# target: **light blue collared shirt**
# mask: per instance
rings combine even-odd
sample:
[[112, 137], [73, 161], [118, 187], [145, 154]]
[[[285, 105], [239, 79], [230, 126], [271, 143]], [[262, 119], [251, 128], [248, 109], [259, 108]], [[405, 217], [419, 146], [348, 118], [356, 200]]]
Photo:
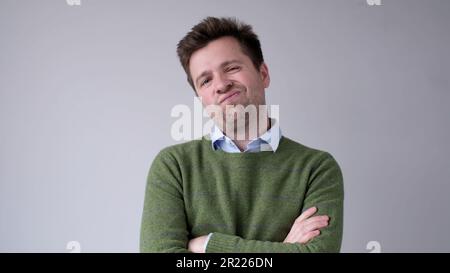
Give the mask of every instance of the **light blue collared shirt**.
[[[281, 137], [281, 130], [278, 123], [275, 119], [271, 119], [271, 128], [263, 134], [257, 138], [249, 142], [244, 152], [252, 152], [271, 151], [275, 152], [277, 150]], [[215, 125], [212, 130], [210, 134], [211, 141], [213, 150], [219, 149], [229, 153], [241, 153], [240, 149], [237, 146], [231, 139], [227, 136]]]

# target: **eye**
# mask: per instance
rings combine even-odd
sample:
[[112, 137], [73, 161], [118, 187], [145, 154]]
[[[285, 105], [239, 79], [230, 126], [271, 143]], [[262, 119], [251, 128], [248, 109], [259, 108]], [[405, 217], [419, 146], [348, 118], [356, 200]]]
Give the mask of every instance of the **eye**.
[[210, 81], [210, 79], [206, 79], [202, 81], [200, 85], [200, 86], [204, 86], [206, 84]]
[[240, 69], [240, 67], [238, 66], [233, 66], [227, 69], [229, 70], [226, 71], [236, 71]]

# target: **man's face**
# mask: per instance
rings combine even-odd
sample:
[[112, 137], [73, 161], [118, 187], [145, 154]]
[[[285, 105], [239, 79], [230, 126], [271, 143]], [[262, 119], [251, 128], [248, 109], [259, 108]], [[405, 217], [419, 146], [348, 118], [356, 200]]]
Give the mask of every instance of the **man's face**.
[[219, 105], [225, 111], [225, 105], [241, 105], [245, 107], [251, 104], [256, 106], [265, 105], [265, 97], [264, 90], [269, 86], [270, 80], [266, 64], [263, 63], [258, 71], [248, 56], [243, 53], [238, 41], [234, 38], [230, 37], [223, 37], [209, 43], [208, 45], [194, 52], [191, 57], [189, 67], [192, 79], [198, 96], [202, 98], [202, 103], [205, 107], [209, 105]]

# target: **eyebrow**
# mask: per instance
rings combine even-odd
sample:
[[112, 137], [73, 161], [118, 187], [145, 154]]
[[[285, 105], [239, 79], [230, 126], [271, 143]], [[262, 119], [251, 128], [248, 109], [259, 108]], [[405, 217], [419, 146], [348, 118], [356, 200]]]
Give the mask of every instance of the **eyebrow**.
[[[228, 60], [230, 61], [226, 61], [220, 64], [221, 69], [222, 68], [234, 63], [242, 64], [242, 62], [238, 60]], [[203, 71], [196, 79], [195, 82], [198, 87], [198, 80], [205, 76], [211, 72], [210, 70], [205, 70], [207, 71]]]

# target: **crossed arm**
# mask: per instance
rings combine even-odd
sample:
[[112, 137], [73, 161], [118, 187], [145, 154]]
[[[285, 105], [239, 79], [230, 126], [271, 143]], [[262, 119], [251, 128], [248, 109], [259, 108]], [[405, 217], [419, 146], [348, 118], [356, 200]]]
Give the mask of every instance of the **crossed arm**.
[[[289, 243], [293, 244], [295, 243], [306, 244], [314, 238], [320, 235], [320, 229], [325, 228], [328, 224], [329, 218], [327, 215], [313, 216], [317, 211], [317, 207], [311, 207], [305, 211], [296, 219], [283, 243]], [[207, 241], [208, 235], [204, 235], [199, 237], [191, 239], [188, 244], [188, 250], [194, 253], [204, 253], [206, 249], [205, 245]]]
[[[283, 242], [274, 242], [245, 239], [236, 235], [213, 232], [206, 247], [206, 252], [229, 252], [233, 253], [246, 252], [291, 252], [296, 253], [319, 252], [339, 252], [342, 238], [343, 220], [343, 183], [342, 174], [337, 163], [330, 154], [324, 153], [323, 159], [311, 174], [307, 192], [303, 205], [307, 210], [303, 211], [295, 221]], [[142, 221], [140, 247], [141, 252], [204, 252], [206, 235], [188, 240], [188, 234], [181, 186], [178, 182], [176, 162], [170, 155], [159, 153], [153, 164], [149, 173]]]

